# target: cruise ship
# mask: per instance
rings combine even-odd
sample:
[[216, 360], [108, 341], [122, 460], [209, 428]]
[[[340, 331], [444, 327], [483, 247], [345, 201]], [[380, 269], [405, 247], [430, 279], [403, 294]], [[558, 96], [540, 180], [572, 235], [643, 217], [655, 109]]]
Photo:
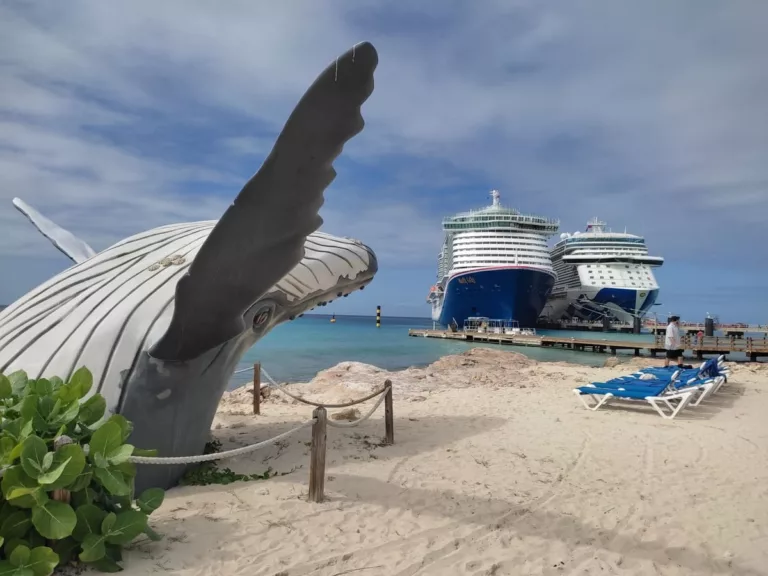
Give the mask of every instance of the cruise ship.
[[551, 251], [551, 261], [557, 276], [557, 281], [542, 313], [542, 321], [580, 320], [595, 321], [607, 318], [612, 321], [631, 323], [637, 318], [642, 318], [655, 303], [660, 291], [652, 269], [663, 265], [664, 257], [650, 256], [643, 237], [626, 233], [616, 233], [606, 229], [606, 223], [595, 218], [588, 222], [585, 232], [563, 233]]
[[499, 192], [495, 189], [491, 194], [492, 204], [482, 209], [462, 213], [443, 219], [444, 240], [438, 261], [437, 283], [430, 289], [427, 301], [432, 307], [432, 319], [441, 325], [461, 328], [467, 318], [478, 317], [516, 322], [521, 328], [534, 327], [552, 289], [556, 278], [549, 255], [548, 240], [559, 230], [559, 221], [524, 214], [501, 205]]

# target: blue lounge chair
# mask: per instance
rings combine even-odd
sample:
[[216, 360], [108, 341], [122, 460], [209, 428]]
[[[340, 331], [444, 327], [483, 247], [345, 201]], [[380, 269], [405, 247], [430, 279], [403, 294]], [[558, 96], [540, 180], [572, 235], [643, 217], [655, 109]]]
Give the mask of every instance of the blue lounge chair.
[[[724, 362], [724, 357], [722, 354], [720, 357], [707, 360], [697, 369], [689, 370], [684, 370], [680, 376], [680, 380], [686, 380], [692, 378], [715, 378], [722, 375], [726, 380], [730, 372]], [[653, 374], [659, 377], [672, 373], [677, 367], [650, 367], [639, 370], [636, 374]]]
[[670, 374], [666, 371], [659, 375], [643, 372], [610, 380], [606, 382], [593, 382], [593, 386], [601, 388], [617, 388], [632, 389], [637, 388], [641, 390], [645, 387], [652, 387], [669, 385], [670, 391], [697, 391], [690, 405], [696, 406], [718, 390], [724, 381], [724, 377], [720, 376], [714, 378], [697, 376], [695, 371], [687, 377], [681, 377], [684, 371], [676, 370]]
[[[671, 368], [659, 367], [652, 367], [643, 369], [631, 375], [640, 378], [647, 378], [651, 376], [655, 379], [663, 381], [669, 381], [673, 380], [673, 374], [677, 373], [676, 380], [677, 378], [676, 388], [700, 385], [701, 386], [713, 384], [707, 392], [706, 396], [713, 394], [725, 383], [730, 372], [724, 365], [722, 356], [716, 359], [710, 359], [703, 363], [698, 369], [678, 371], [672, 372]], [[695, 405], [696, 405], [702, 400], [700, 399]]]
[[[650, 405], [665, 419], [673, 419], [696, 397], [697, 389], [690, 389], [676, 390], [671, 382], [652, 383], [653, 381], [638, 380], [641, 384], [637, 383], [604, 387], [594, 384], [580, 387], [573, 390], [587, 409], [595, 411], [614, 399], [629, 401], [644, 401]], [[589, 396], [593, 403], [588, 403], [584, 396]]]

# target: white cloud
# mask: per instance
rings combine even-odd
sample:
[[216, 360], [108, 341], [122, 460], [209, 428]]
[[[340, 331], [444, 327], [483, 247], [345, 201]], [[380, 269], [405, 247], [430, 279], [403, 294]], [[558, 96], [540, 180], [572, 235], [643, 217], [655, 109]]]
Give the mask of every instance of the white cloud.
[[[217, 4], [189, 1], [106, 3], [95, 0], [74, 0], [64, 3], [5, 2], [0, 11], [0, 224], [13, 235], [0, 252], [37, 255], [44, 245], [9, 203], [16, 194], [99, 247], [138, 230], [173, 221], [217, 217], [264, 157], [296, 101], [323, 67], [355, 42], [368, 38], [380, 53], [375, 92], [363, 109], [368, 128], [347, 146], [343, 154], [373, 168], [386, 155], [409, 158], [408, 165], [391, 160], [392, 180], [380, 183], [339, 178], [323, 211], [328, 231], [356, 236], [375, 247], [385, 262], [433, 265], [440, 241], [439, 220], [452, 204], [434, 190], [477, 182], [477, 193], [461, 209], [482, 203], [487, 186], [501, 187], [508, 202], [561, 218], [565, 229], [579, 228], [594, 211], [620, 227], [643, 230], [657, 253], [733, 252], [733, 236], [681, 234], [674, 231], [685, 209], [702, 229], [715, 220], [722, 229], [739, 228], [739, 243], [760, 239], [761, 230], [742, 221], [763, 222], [768, 215], [768, 71], [763, 62], [768, 40], [762, 29], [768, 13], [768, 3], [648, 2], [643, 3], [494, 1], [469, 3], [426, 1], [401, 6], [374, 0], [352, 3], [339, 0], [260, 3], [243, 0]], [[194, 186], [194, 201], [184, 192]]]

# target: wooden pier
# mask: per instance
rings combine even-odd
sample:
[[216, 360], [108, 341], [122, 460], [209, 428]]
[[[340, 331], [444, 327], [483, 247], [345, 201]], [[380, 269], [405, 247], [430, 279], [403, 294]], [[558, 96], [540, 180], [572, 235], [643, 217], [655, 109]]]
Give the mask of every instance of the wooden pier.
[[[643, 350], [653, 357], [665, 354], [664, 343], [664, 336], [658, 335], [642, 340], [597, 339], [534, 335], [504, 334], [489, 332], [479, 332], [420, 329], [409, 329], [409, 336], [489, 343], [503, 345], [545, 347], [602, 353], [609, 352], [614, 355], [620, 350], [628, 350], [633, 352], [635, 356], [640, 356]], [[745, 354], [750, 361], [756, 361], [761, 357], [768, 357], [768, 338], [705, 337], [700, 343], [695, 337], [685, 336], [682, 342], [683, 349], [700, 359], [706, 356], [737, 353]]]
[[[605, 323], [597, 321], [593, 322], [572, 320], [555, 323], [542, 322], [539, 327], [547, 329], [557, 329], [581, 331], [633, 333], [634, 327], [632, 323]], [[722, 333], [726, 336], [734, 336], [742, 339], [747, 333], [768, 335], [768, 325], [726, 324], [717, 324], [713, 326], [714, 331]], [[653, 334], [664, 334], [668, 325], [645, 320], [641, 326]], [[679, 326], [681, 333], [697, 334], [699, 331], [706, 332], [706, 324], [684, 323]]]

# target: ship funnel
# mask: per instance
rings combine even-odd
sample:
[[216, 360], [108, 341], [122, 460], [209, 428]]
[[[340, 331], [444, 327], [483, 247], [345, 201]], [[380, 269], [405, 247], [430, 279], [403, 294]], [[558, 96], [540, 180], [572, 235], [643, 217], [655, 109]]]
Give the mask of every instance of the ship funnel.
[[492, 204], [495, 208], [496, 207], [500, 206], [500, 194], [498, 190], [493, 190], [489, 193], [492, 199]]

